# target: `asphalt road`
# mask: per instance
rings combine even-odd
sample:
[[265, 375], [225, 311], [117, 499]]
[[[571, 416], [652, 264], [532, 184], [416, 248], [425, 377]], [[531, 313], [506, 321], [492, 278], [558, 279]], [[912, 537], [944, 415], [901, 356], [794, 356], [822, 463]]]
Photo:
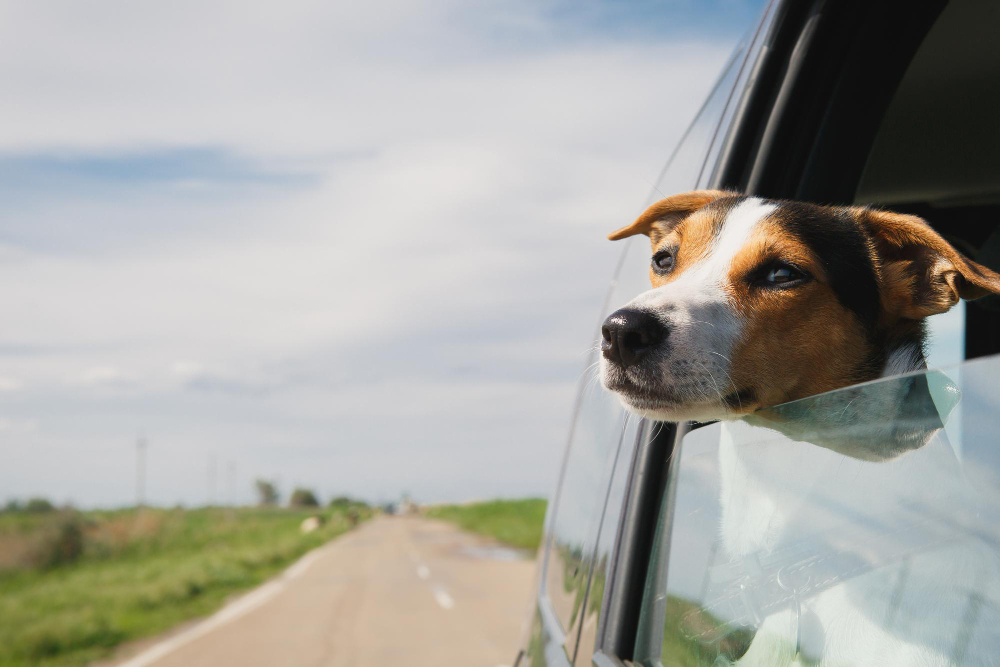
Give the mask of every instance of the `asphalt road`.
[[131, 649], [138, 652], [114, 662], [121, 667], [217, 667], [221, 666], [360, 667], [404, 664], [412, 667], [452, 665], [464, 667], [511, 665], [530, 602], [535, 563], [443, 523], [414, 517], [379, 517], [304, 557], [280, 577], [238, 599], [212, 617], [155, 642]]

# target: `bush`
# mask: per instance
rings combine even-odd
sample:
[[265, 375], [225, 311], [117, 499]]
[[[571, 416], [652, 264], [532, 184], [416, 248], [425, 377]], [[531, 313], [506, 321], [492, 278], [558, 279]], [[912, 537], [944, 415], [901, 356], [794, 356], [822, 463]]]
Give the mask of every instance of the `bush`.
[[362, 508], [366, 508], [369, 506], [363, 501], [354, 499], [347, 496], [337, 496], [330, 501], [328, 507], [336, 509], [345, 509], [353, 507]]
[[319, 501], [311, 490], [303, 488], [296, 488], [292, 494], [289, 501], [289, 505], [292, 507], [319, 507]]
[[27, 558], [29, 566], [41, 569], [47, 569], [73, 562], [80, 557], [84, 549], [84, 532], [82, 522], [77, 512], [64, 512], [56, 518], [38, 533], [34, 542], [30, 548]]
[[23, 505], [19, 500], [15, 499], [10, 499], [6, 501], [3, 509], [0, 511], [10, 513], [15, 513], [23, 511]]
[[49, 500], [40, 497], [36, 497], [28, 500], [24, 507], [24, 511], [35, 513], [45, 513], [54, 511], [55, 507]]

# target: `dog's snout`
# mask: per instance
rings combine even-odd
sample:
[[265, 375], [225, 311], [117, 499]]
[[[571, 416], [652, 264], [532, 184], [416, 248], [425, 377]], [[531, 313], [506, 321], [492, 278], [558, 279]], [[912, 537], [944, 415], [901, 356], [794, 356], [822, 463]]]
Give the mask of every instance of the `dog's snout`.
[[659, 320], [649, 313], [639, 310], [624, 308], [611, 314], [603, 323], [601, 347], [604, 357], [625, 367], [636, 364], [656, 345], [667, 336], [667, 330]]

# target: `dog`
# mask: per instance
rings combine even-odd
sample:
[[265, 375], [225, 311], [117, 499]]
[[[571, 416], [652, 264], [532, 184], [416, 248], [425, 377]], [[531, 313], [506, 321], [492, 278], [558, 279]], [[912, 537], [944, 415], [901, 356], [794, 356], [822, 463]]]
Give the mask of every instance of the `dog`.
[[[899, 552], [863, 567], [865, 548], [829, 547], [839, 536], [815, 531], [806, 512], [830, 470], [846, 468], [872, 484], [867, 497], [887, 521], [928, 498], [938, 499], [940, 509], [966, 510], [960, 470], [940, 428], [960, 397], [953, 383], [935, 380], [938, 404], [932, 399], [924, 362], [925, 317], [951, 309], [960, 300], [1000, 293], [1000, 274], [965, 258], [919, 217], [866, 207], [824, 206], [708, 190], [673, 195], [653, 204], [631, 224], [608, 235], [611, 241], [645, 234], [651, 241], [650, 288], [610, 315], [601, 328], [601, 380], [631, 412], [660, 421], [724, 421], [719, 451], [721, 517], [720, 542], [734, 565], [803, 547], [794, 541], [811, 529], [820, 553], [834, 554], [817, 560], [842, 564], [823, 587], [803, 583], [803, 594], [757, 619], [755, 637], [734, 665], [890, 665], [1000, 664], [1000, 636], [981, 630], [959, 640], [971, 609], [967, 590], [980, 590], [976, 619], [987, 627], [1000, 627], [1000, 562], [986, 541], [966, 535], [941, 543], [939, 534], [920, 540], [921, 522], [905, 538], [916, 545], [906, 557], [906, 594], [900, 593]], [[882, 479], [886, 463], [918, 451], [899, 487]], [[934, 622], [890, 628], [885, 618], [926, 616], [933, 609]], [[908, 488], [906, 480], [923, 478], [937, 484], [932, 490]], [[873, 385], [861, 384], [894, 375], [902, 378]]]

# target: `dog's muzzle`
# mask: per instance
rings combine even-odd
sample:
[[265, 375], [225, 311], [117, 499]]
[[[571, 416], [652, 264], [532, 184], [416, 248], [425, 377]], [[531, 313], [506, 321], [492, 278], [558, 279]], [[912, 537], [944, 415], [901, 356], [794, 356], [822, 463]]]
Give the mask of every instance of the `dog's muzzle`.
[[657, 318], [648, 312], [623, 307], [610, 315], [603, 323], [601, 349], [605, 359], [626, 369], [638, 363], [657, 345], [667, 337], [669, 331]]

